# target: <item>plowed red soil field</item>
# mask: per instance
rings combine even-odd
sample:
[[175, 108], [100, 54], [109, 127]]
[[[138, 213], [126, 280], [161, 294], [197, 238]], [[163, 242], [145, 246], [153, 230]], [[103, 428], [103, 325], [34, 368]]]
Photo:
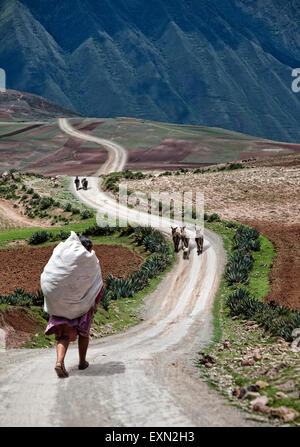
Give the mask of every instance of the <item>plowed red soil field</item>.
[[[0, 294], [9, 294], [14, 292], [18, 288], [22, 288], [27, 292], [35, 292], [40, 289], [40, 276], [52, 253], [54, 248], [53, 246], [32, 248], [32, 247], [13, 248], [0, 250]], [[121, 245], [94, 245], [94, 249], [100, 263], [103, 278], [105, 283], [106, 276], [110, 273], [118, 277], [128, 277], [141, 266], [143, 259], [132, 249], [127, 248]]]

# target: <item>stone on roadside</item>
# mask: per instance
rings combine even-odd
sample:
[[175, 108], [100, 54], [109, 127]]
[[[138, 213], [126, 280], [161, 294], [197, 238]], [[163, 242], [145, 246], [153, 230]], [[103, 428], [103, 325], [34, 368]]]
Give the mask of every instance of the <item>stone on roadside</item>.
[[253, 366], [255, 364], [255, 360], [253, 359], [249, 359], [251, 358], [244, 357], [241, 361], [241, 366]]
[[259, 404], [265, 405], [269, 402], [269, 398], [266, 396], [259, 396], [258, 398], [251, 402], [251, 406], [253, 407], [254, 405]]
[[253, 358], [256, 362], [261, 360], [262, 358], [262, 356], [260, 352], [258, 351], [260, 350], [254, 350], [253, 354]]
[[262, 366], [256, 371], [256, 372], [258, 376], [264, 376], [268, 373], [269, 369], [268, 367]]
[[231, 344], [229, 340], [225, 340], [223, 344], [225, 350], [226, 349], [230, 349], [231, 348]]
[[208, 354], [204, 354], [203, 352], [202, 357], [199, 361], [199, 363], [206, 366], [206, 364], [210, 364], [211, 365], [210, 367], [214, 364], [216, 364], [216, 360], [210, 355]]
[[254, 384], [256, 385], [261, 389], [265, 388], [270, 385], [268, 383], [264, 381], [259, 380]]
[[278, 385], [282, 390], [287, 391], [294, 391], [296, 389], [296, 385], [294, 381], [293, 380], [289, 380], [289, 381], [282, 383], [278, 384]]
[[265, 414], [270, 414], [271, 410], [271, 408], [267, 406], [268, 401], [269, 403], [269, 398], [266, 396], [260, 396], [253, 400], [250, 405], [253, 411], [259, 412]]
[[260, 395], [258, 392], [247, 391], [245, 395], [244, 394], [243, 399], [251, 400], [256, 399], [261, 396]]
[[277, 343], [280, 344], [284, 345], [288, 345], [289, 343], [281, 337], [280, 336], [277, 340]]
[[288, 398], [287, 394], [284, 393], [280, 391], [276, 393], [275, 397], [278, 399], [283, 399]]
[[300, 396], [299, 391], [296, 390], [294, 391], [290, 393], [289, 393], [288, 397], [291, 398], [299, 399]]
[[270, 414], [271, 410], [269, 407], [260, 402], [258, 402], [254, 404], [253, 403], [253, 401], [252, 400], [251, 406], [252, 404], [254, 405], [252, 406], [252, 410], [255, 411], [265, 414]]
[[247, 391], [254, 392], [258, 392], [260, 391], [260, 387], [257, 385], [255, 384], [253, 385], [254, 384], [250, 385], [247, 387]]
[[281, 406], [282, 407], [275, 408], [271, 408], [270, 414], [275, 417], [279, 417], [285, 422], [291, 422], [296, 418], [299, 416], [299, 412], [295, 410], [292, 408]]
[[232, 395], [238, 397], [238, 399], [241, 393], [241, 388], [238, 386], [237, 386], [233, 388]]

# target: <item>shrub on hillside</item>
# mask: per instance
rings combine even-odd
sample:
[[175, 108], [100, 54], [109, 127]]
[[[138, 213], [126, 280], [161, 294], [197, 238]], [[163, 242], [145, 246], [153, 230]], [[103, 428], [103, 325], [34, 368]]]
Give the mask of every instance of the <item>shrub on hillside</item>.
[[245, 167], [240, 163], [231, 163], [228, 167], [227, 169], [229, 170], [242, 169]]
[[207, 221], [210, 222], [220, 221], [220, 218], [218, 214], [216, 213], [215, 213], [211, 214], [211, 215], [207, 217]]
[[72, 204], [68, 202], [69, 203], [66, 203], [64, 207], [64, 211], [69, 212], [73, 211], [72, 210]]
[[51, 237], [53, 237], [52, 233], [44, 230], [40, 230], [32, 234], [29, 239], [29, 244], [32, 245], [36, 245], [49, 241]]
[[89, 210], [83, 210], [80, 214], [82, 220], [83, 218], [83, 220], [93, 217], [93, 211]]

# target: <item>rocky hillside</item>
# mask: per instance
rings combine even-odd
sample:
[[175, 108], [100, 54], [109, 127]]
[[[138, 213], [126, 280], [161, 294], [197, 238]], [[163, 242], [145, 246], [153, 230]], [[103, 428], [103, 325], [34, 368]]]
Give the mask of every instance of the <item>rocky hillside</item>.
[[291, 91], [292, 69], [300, 66], [300, 14], [298, 0], [156, 0], [149, 1], [133, 0], [65, 0], [61, 3], [54, 0], [41, 1], [31, 0], [0, 0], [0, 25], [3, 38], [0, 42], [0, 60], [7, 73], [8, 87], [39, 94], [50, 100], [88, 116], [129, 116], [168, 122], [215, 126], [274, 140], [300, 142], [299, 126], [300, 96]]
[[7, 90], [4, 92], [0, 93], [0, 120], [19, 120], [23, 121], [32, 120], [46, 120], [59, 117], [75, 117], [80, 115], [60, 106], [37, 95], [11, 90]]

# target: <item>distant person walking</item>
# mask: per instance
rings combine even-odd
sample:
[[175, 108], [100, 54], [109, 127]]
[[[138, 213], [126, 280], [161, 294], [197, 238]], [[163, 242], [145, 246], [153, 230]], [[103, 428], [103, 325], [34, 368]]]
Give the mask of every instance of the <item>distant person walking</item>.
[[41, 284], [45, 299], [45, 311], [51, 315], [45, 333], [47, 335], [54, 334], [57, 342], [57, 358], [55, 370], [59, 378], [64, 378], [69, 376], [64, 363], [69, 344], [78, 338], [79, 361], [78, 369], [83, 370], [90, 366], [86, 360], [91, 324], [103, 292], [103, 283], [100, 265], [93, 249], [91, 240], [83, 236], [79, 236], [72, 231], [70, 236], [65, 242], [58, 245], [54, 250], [52, 255], [41, 276]]
[[74, 181], [76, 188], [77, 192], [79, 189], [80, 185], [80, 181], [77, 175]]

